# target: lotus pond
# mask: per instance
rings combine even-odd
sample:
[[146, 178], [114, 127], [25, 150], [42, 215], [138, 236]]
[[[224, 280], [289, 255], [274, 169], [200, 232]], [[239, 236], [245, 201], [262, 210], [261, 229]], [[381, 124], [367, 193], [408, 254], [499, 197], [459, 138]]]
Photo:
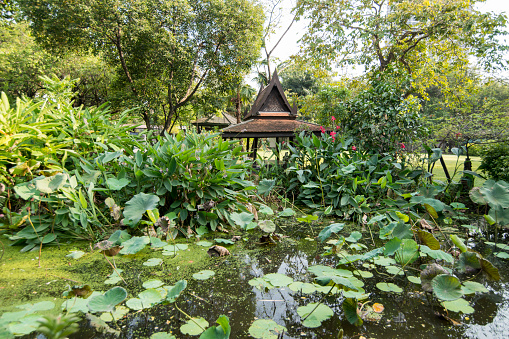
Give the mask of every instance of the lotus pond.
[[[482, 270], [464, 270], [458, 275], [462, 285], [450, 287], [455, 281], [443, 281], [444, 286], [436, 287], [438, 279], [432, 279], [433, 292], [426, 292], [423, 272], [433, 253], [422, 244], [412, 265], [401, 265], [401, 257], [411, 255], [400, 249], [410, 246], [410, 242], [402, 244], [393, 256], [379, 239], [372, 238], [368, 229], [336, 223], [330, 220], [315, 221], [313, 227], [293, 219], [278, 223], [277, 233], [245, 232], [215, 234], [204, 234], [202, 238], [182, 243], [164, 242], [142, 236], [123, 241], [123, 254], [107, 258], [88, 243], [70, 244], [43, 248], [40, 260], [38, 250], [19, 254], [19, 248], [6, 246], [2, 262], [2, 274], [0, 278], [1, 326], [0, 337], [23, 336], [33, 338], [42, 315], [56, 315], [65, 312], [79, 314], [79, 329], [71, 338], [197, 338], [205, 329], [218, 327], [210, 338], [222, 338], [227, 329], [233, 338], [335, 338], [339, 337], [394, 338], [500, 338], [509, 336], [509, 300], [507, 266], [509, 248], [505, 235], [499, 236], [499, 242], [479, 241], [481, 235], [474, 231], [464, 232], [457, 253], [464, 246], [481, 257], [488, 258], [500, 274], [500, 280], [494, 281]], [[467, 265], [454, 250], [434, 260], [448, 273], [453, 267], [447, 261], [455, 262], [454, 269]], [[215, 244], [223, 246], [231, 253], [226, 256], [211, 256], [206, 252]], [[450, 237], [455, 230], [444, 228], [440, 236]]]

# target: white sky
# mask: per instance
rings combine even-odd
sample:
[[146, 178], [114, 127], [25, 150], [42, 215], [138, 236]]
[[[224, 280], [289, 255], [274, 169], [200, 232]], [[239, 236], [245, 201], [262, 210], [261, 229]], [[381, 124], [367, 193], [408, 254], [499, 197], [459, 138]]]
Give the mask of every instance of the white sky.
[[[287, 60], [290, 56], [299, 52], [299, 45], [298, 41], [302, 36], [306, 30], [306, 25], [303, 21], [294, 23], [279, 46], [273, 51], [273, 57], [277, 57], [282, 61]], [[482, 12], [494, 12], [498, 13], [505, 12], [508, 17], [509, 15], [509, 0], [486, 0], [485, 3], [478, 3], [477, 8]], [[272, 41], [269, 41], [268, 46], [271, 47], [278, 40], [280, 36], [288, 26], [293, 17], [290, 12], [296, 0], [283, 0], [283, 4], [285, 12], [284, 18], [281, 26], [280, 33], [272, 35]], [[506, 29], [509, 30], [509, 24]], [[509, 54], [506, 58], [509, 59]]]

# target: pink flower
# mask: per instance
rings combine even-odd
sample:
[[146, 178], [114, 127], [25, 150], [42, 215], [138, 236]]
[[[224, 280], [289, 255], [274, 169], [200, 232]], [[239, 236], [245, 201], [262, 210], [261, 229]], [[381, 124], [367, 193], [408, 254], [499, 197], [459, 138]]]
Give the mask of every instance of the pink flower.
[[404, 144], [405, 143], [400, 143], [400, 147], [401, 149], [405, 149], [406, 148]]
[[352, 150], [355, 151], [356, 151], [357, 147], [356, 149], [356, 146], [352, 146]]
[[330, 132], [330, 136], [334, 137], [336, 134], [336, 132]]
[[336, 119], [333, 115], [331, 118], [332, 121], [335, 121]]
[[335, 137], [333, 135], [332, 138], [333, 142], [335, 142]]
[[341, 128], [338, 124], [336, 127], [337, 131], [338, 130]]
[[325, 133], [326, 132], [323, 126], [320, 126], [320, 129], [321, 133]]

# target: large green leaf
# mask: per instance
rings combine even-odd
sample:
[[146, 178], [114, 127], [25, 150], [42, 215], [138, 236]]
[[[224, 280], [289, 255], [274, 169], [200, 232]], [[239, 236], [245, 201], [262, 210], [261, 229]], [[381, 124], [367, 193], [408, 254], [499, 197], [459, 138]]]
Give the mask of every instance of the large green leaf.
[[235, 223], [238, 226], [242, 229], [246, 229], [247, 225], [251, 223], [255, 216], [251, 213], [243, 212], [241, 213], [231, 213], [230, 217]]
[[257, 187], [258, 194], [262, 195], [267, 196], [275, 185], [276, 181], [277, 180], [262, 179], [259, 183]]
[[168, 291], [166, 298], [169, 302], [174, 302], [176, 299], [180, 294], [187, 286], [187, 281], [185, 280], [180, 280], [170, 289]]
[[151, 194], [139, 193], [127, 202], [123, 213], [125, 218], [124, 220], [124, 224], [133, 227], [138, 224], [142, 217], [147, 211], [152, 210], [156, 208], [160, 199], [158, 196]]
[[399, 293], [403, 292], [403, 289], [396, 285], [392, 283], [380, 282], [376, 284], [376, 287], [381, 290], [386, 292], [390, 292]]
[[448, 271], [446, 270], [441, 266], [435, 263], [429, 265], [422, 271], [421, 272], [420, 277], [421, 281], [422, 289], [427, 292], [431, 292], [432, 291], [432, 287], [431, 283], [434, 278], [439, 275], [444, 274], [448, 274]]
[[272, 233], [276, 231], [276, 224], [271, 220], [262, 220], [260, 221], [259, 221], [258, 225], [262, 231], [269, 233]]
[[504, 208], [509, 208], [509, 189], [498, 182], [490, 187], [485, 187], [484, 185], [480, 188], [480, 192], [491, 207], [496, 207], [498, 206]]
[[193, 274], [193, 278], [199, 280], [206, 280], [215, 275], [215, 272], [210, 270], [203, 270]]
[[440, 248], [440, 244], [438, 240], [430, 233], [426, 231], [422, 230], [417, 230], [417, 234], [419, 239], [423, 244], [427, 246], [432, 250], [439, 250]]
[[465, 299], [460, 298], [452, 301], [445, 301], [441, 303], [443, 307], [450, 311], [455, 312], [461, 312], [464, 314], [470, 314], [474, 312], [475, 310], [469, 304]]
[[399, 248], [395, 253], [395, 259], [399, 264], [403, 265], [407, 265], [413, 263], [418, 257], [418, 244], [412, 239], [403, 239], [401, 244]]
[[115, 306], [124, 301], [127, 296], [127, 291], [123, 287], [115, 286], [109, 290], [103, 295], [92, 297], [88, 303], [88, 307], [90, 312], [94, 313], [99, 312], [110, 312], [114, 310]]
[[481, 264], [477, 253], [473, 252], [464, 252], [460, 254], [459, 259], [456, 264], [456, 266], [459, 272], [464, 273], [473, 273], [480, 269], [481, 268]]
[[160, 291], [153, 288], [145, 290], [138, 294], [138, 298], [134, 298], [130, 299], [126, 302], [126, 306], [133, 310], [139, 310], [146, 309], [151, 307], [155, 304], [160, 302], [163, 298]]
[[212, 326], [206, 330], [206, 331], [201, 334], [200, 339], [228, 339], [230, 336], [231, 331], [231, 327], [229, 323], [229, 318], [225, 315], [220, 315], [216, 322], [220, 325], [218, 326]]
[[123, 248], [121, 249], [119, 253], [127, 255], [128, 254], [135, 254], [143, 249], [146, 245], [150, 243], [150, 238], [147, 236], [144, 236], [140, 237], [134, 237], [122, 243]]
[[326, 227], [319, 233], [318, 238], [322, 242], [328, 239], [333, 233], [337, 233], [341, 231], [344, 227], [345, 224], [343, 223], [334, 223]]
[[67, 181], [67, 175], [65, 174], [56, 174], [56, 175], [48, 177], [44, 177], [40, 179], [35, 180], [37, 190], [43, 193], [51, 193], [55, 192], [59, 189], [64, 186], [64, 185]]
[[447, 274], [439, 274], [431, 281], [431, 285], [434, 293], [439, 299], [446, 301], [451, 301], [460, 298], [463, 294], [460, 283], [459, 279], [451, 275]]
[[200, 317], [196, 318], [193, 318], [188, 320], [185, 324], [180, 327], [180, 331], [184, 334], [191, 335], [193, 336], [201, 334], [204, 330], [206, 328], [210, 325], [209, 324], [204, 318]]
[[275, 339], [279, 338], [279, 334], [284, 333], [282, 332], [287, 332], [287, 329], [283, 326], [277, 324], [274, 320], [270, 319], [258, 319], [253, 322], [248, 331], [251, 336], [258, 339]]
[[121, 179], [113, 178], [108, 178], [106, 182], [111, 191], [112, 190], [116, 191], [120, 190], [129, 184], [131, 182], [126, 178], [119, 178]]
[[492, 279], [497, 281], [500, 280], [500, 275], [498, 269], [489, 261], [483, 258], [479, 258], [480, 263], [481, 265], [481, 269]]
[[357, 300], [352, 298], [346, 298], [343, 302], [342, 307], [348, 322], [356, 326], [361, 326], [363, 323], [363, 321], [359, 315], [357, 311]]
[[309, 328], [315, 328], [321, 326], [322, 322], [332, 317], [334, 313], [330, 307], [326, 305], [322, 304], [315, 303], [311, 303], [305, 306], [301, 306], [297, 308], [297, 312], [301, 318], [306, 320], [303, 320], [302, 325]]
[[277, 273], [272, 273], [264, 276], [263, 278], [271, 284], [276, 287], [278, 287], [287, 286], [293, 282], [293, 279], [283, 274]]

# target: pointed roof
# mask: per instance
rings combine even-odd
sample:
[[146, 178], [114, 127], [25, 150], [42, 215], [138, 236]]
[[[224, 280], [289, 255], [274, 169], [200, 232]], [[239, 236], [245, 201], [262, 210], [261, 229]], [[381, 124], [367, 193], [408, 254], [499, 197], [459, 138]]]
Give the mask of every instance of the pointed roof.
[[207, 117], [201, 118], [191, 122], [191, 124], [195, 125], [196, 124], [204, 126], [227, 126], [232, 124], [236, 124], [237, 119], [228, 114], [224, 112], [222, 112], [222, 117], [216, 116], [217, 115], [212, 115]]
[[264, 88], [260, 87], [260, 91], [250, 111], [244, 116], [244, 120], [267, 116], [295, 119], [297, 115], [297, 108], [294, 104], [293, 108], [289, 103], [285, 95], [278, 76], [277, 70], [275, 70], [269, 84]]

